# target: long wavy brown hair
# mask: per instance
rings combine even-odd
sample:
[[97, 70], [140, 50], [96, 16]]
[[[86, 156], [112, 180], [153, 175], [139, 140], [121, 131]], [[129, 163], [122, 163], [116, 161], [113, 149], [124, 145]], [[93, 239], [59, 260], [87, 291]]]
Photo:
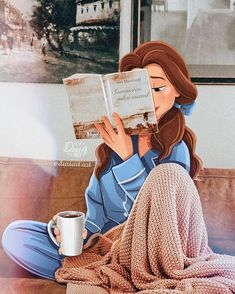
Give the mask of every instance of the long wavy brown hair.
[[[125, 55], [119, 62], [119, 71], [128, 71], [137, 68], [143, 68], [149, 64], [155, 63], [161, 66], [170, 82], [181, 95], [174, 100], [180, 104], [188, 104], [193, 102], [197, 96], [197, 90], [195, 86], [191, 81], [187, 67], [181, 55], [170, 45], [164, 42], [156, 41], [148, 41], [150, 42], [143, 43], [132, 52]], [[173, 147], [182, 140], [186, 143], [190, 153], [190, 176], [195, 179], [197, 176], [202, 166], [202, 162], [199, 157], [195, 154], [196, 137], [192, 130], [186, 126], [184, 116], [180, 109], [173, 107], [159, 120], [159, 132], [151, 135], [151, 144], [154, 149], [161, 152], [159, 157], [158, 162], [167, 157], [171, 152]], [[94, 172], [97, 178], [99, 178], [101, 171], [106, 167], [107, 167], [112, 149], [104, 143], [97, 147], [96, 152], [96, 156], [97, 160]]]

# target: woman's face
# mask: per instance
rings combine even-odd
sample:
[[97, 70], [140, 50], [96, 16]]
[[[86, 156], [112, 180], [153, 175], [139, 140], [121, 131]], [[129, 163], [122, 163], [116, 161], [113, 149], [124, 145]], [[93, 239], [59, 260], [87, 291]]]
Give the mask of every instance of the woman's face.
[[155, 109], [157, 120], [158, 120], [167, 112], [171, 109], [175, 101], [176, 97], [180, 96], [180, 95], [168, 79], [165, 74], [161, 66], [157, 64], [153, 63], [155, 64], [150, 64], [144, 67], [148, 70], [148, 72], [150, 79], [151, 86]]

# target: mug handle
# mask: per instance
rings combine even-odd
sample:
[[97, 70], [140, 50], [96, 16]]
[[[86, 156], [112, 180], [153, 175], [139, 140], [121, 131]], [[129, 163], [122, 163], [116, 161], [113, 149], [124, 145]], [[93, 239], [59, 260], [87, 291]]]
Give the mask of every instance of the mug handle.
[[60, 246], [57, 241], [53, 234], [52, 233], [51, 228], [52, 230], [52, 224], [53, 226], [54, 222], [53, 220], [50, 220], [47, 225], [47, 230], [49, 235], [51, 239], [55, 244], [55, 246], [56, 244], [59, 248]]

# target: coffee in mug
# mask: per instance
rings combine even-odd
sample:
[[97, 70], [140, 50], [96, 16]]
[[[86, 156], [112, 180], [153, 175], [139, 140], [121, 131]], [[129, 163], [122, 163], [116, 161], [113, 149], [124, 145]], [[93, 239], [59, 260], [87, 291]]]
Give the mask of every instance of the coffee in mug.
[[61, 246], [62, 254], [66, 256], [74, 256], [82, 254], [83, 244], [83, 238], [82, 236], [85, 225], [85, 213], [78, 211], [64, 211], [58, 213], [57, 216], [56, 224], [61, 234], [61, 244], [58, 244], [56, 239], [52, 233], [51, 229], [53, 228], [53, 220], [50, 220], [47, 227], [49, 235], [52, 240], [58, 247]]
[[75, 214], [65, 214], [60, 216], [63, 218], [73, 218], [79, 216]]

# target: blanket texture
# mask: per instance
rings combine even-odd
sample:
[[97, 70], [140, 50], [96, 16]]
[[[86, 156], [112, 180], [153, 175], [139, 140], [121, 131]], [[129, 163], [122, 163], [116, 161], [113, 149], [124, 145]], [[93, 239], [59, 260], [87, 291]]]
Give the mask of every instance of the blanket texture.
[[140, 190], [134, 203], [129, 217], [126, 222], [121, 224], [102, 235], [92, 236], [89, 240], [89, 245], [80, 256], [72, 257], [65, 257], [60, 268], [54, 273], [58, 283], [68, 283], [66, 294], [91, 293], [97, 294], [106, 293], [116, 294], [125, 293], [134, 293], [138, 292], [142, 294], [163, 293], [224, 294], [235, 293], [235, 256], [215, 254], [208, 245], [208, 238], [199, 195], [194, 183], [183, 167], [173, 163], [166, 163], [158, 166], [152, 170]]

